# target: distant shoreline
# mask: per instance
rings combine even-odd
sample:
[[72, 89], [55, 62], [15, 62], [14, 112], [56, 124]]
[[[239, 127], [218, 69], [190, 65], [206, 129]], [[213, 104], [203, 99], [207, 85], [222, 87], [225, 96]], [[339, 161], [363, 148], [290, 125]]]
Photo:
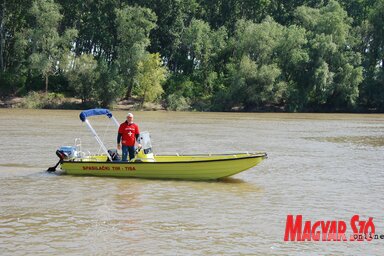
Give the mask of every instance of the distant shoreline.
[[[38, 108], [27, 108], [22, 106], [25, 101], [25, 97], [9, 97], [5, 99], [0, 99], [0, 108], [26, 109], [69, 109], [67, 110], [76, 109], [82, 109], [89, 108], [92, 106], [82, 105], [80, 99], [72, 98], [65, 98], [64, 102], [56, 107], [48, 108], [50, 107]], [[145, 103], [143, 107], [140, 106], [140, 102], [134, 98], [129, 100], [122, 100], [115, 103], [111, 109], [116, 110], [141, 110], [154, 111], [165, 110], [165, 108], [160, 104], [149, 103]]]
[[[52, 109], [75, 110], [88, 109], [97, 107], [93, 104], [82, 104], [80, 99], [75, 98], [71, 97], [66, 97], [63, 102], [52, 107], [25, 107], [26, 97], [8, 97], [6, 98], [0, 98], [0, 109], [10, 108], [11, 109]], [[121, 100], [113, 104], [113, 106], [108, 109], [115, 110], [120, 110], [143, 111], [168, 111], [165, 107], [159, 103], [144, 103], [144, 106], [141, 106], [141, 101], [132, 97], [131, 99], [127, 100]], [[263, 110], [248, 111], [244, 111], [235, 108], [231, 111], [223, 111], [226, 112], [257, 113], [319, 113], [336, 114], [340, 113], [351, 114], [384, 114], [383, 112], [377, 111], [373, 109], [369, 111], [334, 111], [325, 111], [321, 112], [317, 111], [309, 111], [293, 112], [285, 111], [281, 109], [274, 108], [273, 110], [267, 108]]]

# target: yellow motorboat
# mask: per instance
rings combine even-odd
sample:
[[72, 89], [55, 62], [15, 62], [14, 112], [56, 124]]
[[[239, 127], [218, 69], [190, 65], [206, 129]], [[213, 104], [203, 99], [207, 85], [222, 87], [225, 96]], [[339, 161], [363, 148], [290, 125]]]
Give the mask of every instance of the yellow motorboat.
[[142, 146], [137, 152], [136, 158], [128, 162], [120, 161], [119, 156], [116, 150], [107, 150], [90, 124], [87, 117], [95, 115], [106, 115], [114, 121], [116, 125], [120, 125], [108, 110], [102, 109], [84, 110], [80, 115], [80, 119], [86, 123], [103, 150], [105, 154], [93, 155], [85, 155], [81, 150], [80, 142], [75, 143], [75, 146], [65, 146], [58, 149], [56, 153], [60, 160], [55, 166], [48, 169], [49, 173], [55, 171], [58, 164], [66, 174], [75, 175], [86, 175], [141, 178], [156, 179], [175, 179], [198, 180], [210, 180], [224, 178], [254, 167], [267, 157], [266, 152], [244, 153], [183, 155], [178, 154], [172, 155], [161, 155], [153, 153], [149, 133], [145, 132], [140, 133], [139, 142]]
[[156, 155], [149, 161], [140, 159], [139, 162], [137, 159], [131, 162], [109, 161], [107, 155], [95, 156], [90, 156], [76, 160], [68, 161], [64, 160], [61, 164], [61, 169], [68, 174], [75, 175], [88, 175], [105, 176], [126, 177], [145, 178], [168, 179], [208, 180], [213, 179], [217, 179], [230, 176], [251, 168], [257, 165], [267, 156], [266, 153], [260, 152], [258, 153], [244, 153], [208, 155]]

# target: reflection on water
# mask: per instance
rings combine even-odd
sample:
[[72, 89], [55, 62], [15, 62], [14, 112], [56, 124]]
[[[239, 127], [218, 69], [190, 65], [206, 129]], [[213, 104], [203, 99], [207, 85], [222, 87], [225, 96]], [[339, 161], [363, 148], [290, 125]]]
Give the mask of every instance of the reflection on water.
[[[98, 152], [99, 147], [85, 126], [78, 119], [79, 111], [47, 110], [0, 110], [0, 144], [5, 151], [0, 155], [0, 255], [84, 255], [140, 255], [260, 255], [335, 254], [349, 254], [380, 255], [384, 248], [384, 243], [380, 241], [353, 243], [283, 243], [286, 214], [301, 214], [307, 220], [342, 220], [348, 222], [353, 215], [358, 214], [365, 218], [373, 216], [376, 230], [384, 234], [383, 196], [384, 176], [382, 169], [384, 165], [384, 115], [221, 113], [137, 112], [135, 118], [141, 129], [150, 131], [155, 153], [173, 152], [188, 153], [244, 152], [267, 151], [269, 158], [253, 169], [222, 180], [205, 182], [86, 177], [50, 174], [43, 171], [57, 162], [55, 151], [60, 145], [73, 145], [75, 137], [81, 137], [84, 151]], [[90, 120], [109, 148], [115, 146], [116, 130], [103, 121]], [[124, 120], [125, 112], [116, 111], [117, 120]]]
[[247, 183], [244, 180], [236, 178], [231, 177], [228, 177], [220, 179], [219, 178], [218, 182], [229, 183]]
[[336, 143], [349, 144], [356, 145], [362, 147], [368, 146], [371, 147], [383, 147], [384, 145], [384, 136], [341, 136], [337, 137], [307, 137], [306, 139], [319, 141], [326, 142]]

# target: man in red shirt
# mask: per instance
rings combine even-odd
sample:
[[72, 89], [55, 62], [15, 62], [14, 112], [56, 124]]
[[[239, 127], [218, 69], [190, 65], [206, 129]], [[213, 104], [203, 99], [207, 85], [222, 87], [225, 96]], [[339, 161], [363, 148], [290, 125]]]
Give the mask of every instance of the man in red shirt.
[[[129, 152], [129, 160], [131, 160], [136, 157], [135, 156], [135, 143], [138, 138], [140, 133], [138, 125], [136, 125], [133, 121], [133, 115], [132, 113], [128, 113], [127, 117], [127, 121], [123, 122], [120, 126], [118, 131], [117, 142], [117, 148], [118, 150], [122, 149], [122, 161], [127, 161], [127, 157]], [[141, 147], [140, 143], [137, 147]]]

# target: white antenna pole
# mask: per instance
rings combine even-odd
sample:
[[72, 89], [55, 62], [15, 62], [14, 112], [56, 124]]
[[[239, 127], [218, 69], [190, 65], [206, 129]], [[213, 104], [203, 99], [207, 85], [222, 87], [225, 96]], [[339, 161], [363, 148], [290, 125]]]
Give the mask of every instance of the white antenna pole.
[[110, 161], [112, 161], [112, 158], [108, 152], [108, 151], [100, 139], [96, 132], [91, 125], [88, 120], [89, 119], [85, 119], [85, 123], [86, 123], [89, 129], [90, 129], [96, 140], [99, 144], [103, 150], [107, 155]]
[[113, 116], [112, 115], [112, 119], [117, 127], [121, 126], [120, 125], [116, 118]]

